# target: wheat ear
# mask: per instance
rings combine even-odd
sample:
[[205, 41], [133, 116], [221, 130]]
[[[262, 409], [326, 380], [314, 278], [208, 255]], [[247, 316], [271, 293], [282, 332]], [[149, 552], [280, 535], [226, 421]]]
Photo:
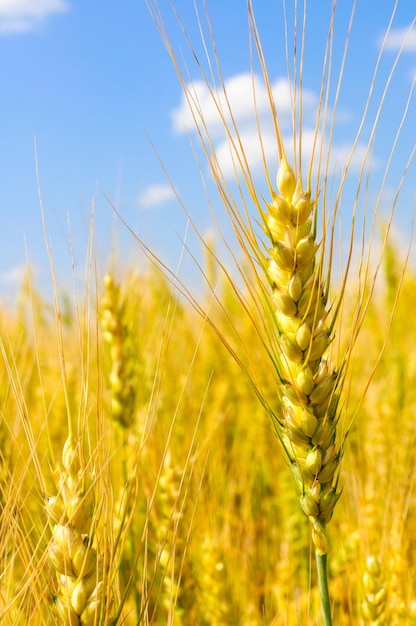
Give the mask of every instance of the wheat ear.
[[109, 383], [111, 391], [111, 412], [113, 420], [124, 428], [128, 428], [133, 424], [134, 418], [133, 406], [135, 393], [130, 378], [130, 373], [127, 369], [128, 363], [126, 352], [125, 340], [126, 330], [123, 325], [123, 317], [121, 309], [119, 289], [110, 273], [104, 277], [105, 292], [101, 304], [101, 323], [104, 339], [109, 348], [111, 364], [109, 375]]
[[283, 152], [276, 179], [280, 194], [274, 193], [266, 212], [262, 212], [265, 231], [272, 245], [268, 257], [264, 259], [266, 273], [272, 289], [272, 301], [278, 348], [275, 359], [278, 378], [278, 401], [271, 411], [276, 431], [289, 461], [295, 480], [298, 497], [303, 510], [310, 520], [318, 568], [318, 576], [324, 611], [330, 616], [326, 569], [327, 540], [326, 528], [340, 494], [338, 487], [338, 477], [342, 448], [336, 439], [336, 426], [338, 419], [339, 390], [342, 385], [342, 373], [330, 367], [328, 352], [332, 339], [328, 316], [327, 296], [322, 277], [322, 260], [316, 240], [316, 221], [314, 217], [316, 206], [309, 189], [304, 190], [287, 161]]
[[311, 521], [313, 541], [318, 552], [325, 555], [327, 551], [325, 528], [332, 516], [334, 507], [339, 497], [337, 473], [341, 455], [336, 443], [336, 431], [338, 399], [337, 389], [340, 384], [340, 376], [329, 364], [327, 354], [331, 341], [331, 334], [328, 324], [327, 296], [322, 281], [321, 261], [317, 258], [318, 247], [315, 240], [312, 213], [316, 209], [309, 190], [303, 191], [301, 180], [297, 180], [284, 155], [279, 166], [277, 179], [279, 191], [268, 206], [268, 213], [263, 215], [266, 232], [271, 241], [270, 257], [266, 261], [266, 272], [272, 288], [272, 297], [279, 349], [276, 359], [279, 382], [278, 394], [279, 400], [272, 414], [278, 435], [290, 462], [302, 508]]
[[93, 626], [104, 609], [105, 600], [104, 593], [103, 560], [94, 546], [94, 523], [95, 501], [93, 486], [93, 475], [84, 466], [79, 442], [70, 435], [64, 445], [62, 455], [62, 466], [56, 471], [56, 480], [59, 491], [57, 495], [48, 497], [46, 503], [46, 509], [52, 523], [52, 539], [49, 546], [48, 555], [51, 563], [56, 571], [58, 580], [58, 591], [54, 598], [54, 608], [59, 624], [71, 626]]
[[373, 626], [382, 626], [387, 623], [386, 606], [387, 591], [384, 582], [381, 564], [377, 558], [371, 556], [367, 558], [366, 570], [363, 575], [364, 598], [362, 602], [362, 616], [365, 624]]

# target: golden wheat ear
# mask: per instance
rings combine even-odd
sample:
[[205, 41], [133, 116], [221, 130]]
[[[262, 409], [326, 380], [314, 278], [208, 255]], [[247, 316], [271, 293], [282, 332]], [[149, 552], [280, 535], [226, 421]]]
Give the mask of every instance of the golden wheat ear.
[[322, 269], [317, 256], [318, 247], [315, 241], [312, 212], [316, 209], [308, 191], [303, 191], [301, 181], [297, 180], [286, 159], [282, 159], [277, 178], [280, 194], [275, 196], [264, 219], [272, 244], [265, 271], [271, 284], [278, 341], [277, 367], [280, 383], [277, 390], [280, 401], [273, 414], [277, 431], [291, 465], [301, 505], [305, 513], [311, 519], [313, 540], [317, 550], [323, 554], [327, 552], [325, 530], [340, 494], [337, 488], [341, 450], [336, 440], [336, 425], [339, 417], [337, 409], [342, 377], [329, 363], [327, 357], [332, 338], [327, 319], [329, 314], [322, 278]]
[[101, 323], [104, 341], [108, 347], [110, 362], [110, 370], [108, 376], [108, 380], [111, 393], [111, 417], [122, 428], [126, 429], [133, 425], [135, 417], [134, 411], [135, 407], [135, 390], [132, 372], [132, 356], [128, 350], [128, 334], [123, 316], [122, 304], [120, 300], [119, 288], [115, 283], [113, 276], [109, 273], [104, 276], [104, 293], [101, 303]]
[[367, 558], [366, 568], [363, 575], [363, 589], [364, 595], [361, 606], [362, 610], [362, 616], [365, 624], [383, 624], [387, 622], [386, 606], [387, 594], [381, 563], [377, 558], [371, 556]]
[[61, 623], [73, 625], [84, 624], [94, 624], [98, 616], [102, 613], [104, 604], [103, 559], [96, 550], [94, 538], [95, 499], [93, 477], [90, 470], [86, 469], [79, 442], [70, 435], [64, 445], [62, 453], [62, 466], [58, 468], [56, 475], [58, 491], [56, 496], [47, 497], [46, 508], [52, 527], [52, 537], [48, 550], [48, 556], [57, 576], [57, 592], [54, 596], [54, 608], [58, 619]]

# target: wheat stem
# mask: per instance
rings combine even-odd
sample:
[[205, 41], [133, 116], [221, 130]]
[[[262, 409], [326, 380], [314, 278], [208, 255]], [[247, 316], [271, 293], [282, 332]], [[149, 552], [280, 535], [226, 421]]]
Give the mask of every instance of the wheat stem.
[[322, 554], [317, 547], [315, 553], [317, 566], [318, 582], [320, 596], [323, 624], [325, 626], [332, 626], [332, 622], [331, 613], [329, 592], [328, 587], [327, 564], [327, 554]]

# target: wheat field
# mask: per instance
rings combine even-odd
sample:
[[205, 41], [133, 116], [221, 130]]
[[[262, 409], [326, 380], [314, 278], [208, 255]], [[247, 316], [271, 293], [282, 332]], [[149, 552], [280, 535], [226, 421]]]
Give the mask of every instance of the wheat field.
[[[56, 474], [67, 435], [68, 412], [73, 416], [96, 501], [86, 528], [105, 564], [108, 603], [95, 623], [112, 623], [119, 612], [119, 624], [320, 624], [320, 613], [309, 526], [297, 500], [291, 473], [279, 448], [270, 422], [246, 377], [213, 332], [188, 303], [179, 302], [163, 276], [152, 270], [143, 275], [126, 274], [99, 286], [97, 297], [62, 312], [58, 321], [53, 308], [32, 290], [16, 309], [2, 314], [1, 445], [1, 622], [5, 624], [39, 624], [72, 623], [64, 616], [57, 622], [54, 611], [60, 580], [47, 555], [53, 536], [53, 522], [46, 506], [48, 497], [58, 494]], [[416, 331], [408, 322], [408, 312], [414, 305], [416, 278], [408, 271], [402, 288], [388, 343], [363, 402], [350, 383], [345, 390], [345, 403], [358, 407], [342, 466], [343, 490], [329, 529], [329, 583], [335, 624], [410, 624], [416, 621], [415, 551], [415, 369]], [[372, 304], [354, 358], [354, 379], [365, 379], [384, 342], [390, 320], [391, 290], [396, 290], [394, 267], [400, 262], [392, 248], [385, 283]], [[228, 287], [224, 287], [222, 296], [255, 367], [272, 390], [273, 378], [264, 366], [263, 348], [253, 337], [250, 318]], [[110, 378], [112, 370], [111, 351], [100, 320], [110, 308], [117, 323], [123, 399], [123, 419], [114, 411], [116, 398]], [[365, 617], [382, 607], [380, 621]], [[109, 285], [114, 290], [113, 305], [109, 307]], [[373, 595], [383, 589], [375, 606]]]
[[[155, 5], [149, 4], [182, 86], [224, 211], [233, 226], [238, 250], [230, 249], [235, 266], [231, 270], [221, 256], [221, 235], [200, 238], [199, 293], [195, 293], [132, 232], [147, 265], [141, 271], [109, 258], [107, 267], [99, 267], [91, 237], [86, 256], [83, 289], [68, 296], [57, 280], [50, 255], [52, 298], [45, 297], [28, 271], [16, 305], [0, 310], [0, 488], [0, 623], [7, 626], [70, 625], [284, 626], [327, 625], [416, 625], [416, 497], [416, 328], [411, 314], [415, 305], [416, 281], [410, 253], [394, 242], [392, 220], [402, 181], [388, 217], [367, 206], [368, 152], [364, 155], [345, 248], [336, 267], [340, 203], [350, 164], [334, 194], [329, 174], [330, 158], [322, 124], [332, 125], [336, 111], [325, 101], [328, 65], [322, 71], [322, 119], [317, 121], [311, 163], [302, 163], [302, 118], [295, 92], [293, 152], [284, 142], [251, 4], [247, 8], [254, 44], [274, 119], [279, 172], [270, 172], [264, 157], [264, 177], [270, 197], [257, 190], [220, 73], [215, 87], [203, 76], [219, 113], [234, 161], [238, 192], [231, 191], [219, 165], [192, 82], [188, 83]], [[395, 138], [386, 155], [386, 174], [395, 152]], [[378, 114], [370, 124], [371, 136], [378, 130]]]

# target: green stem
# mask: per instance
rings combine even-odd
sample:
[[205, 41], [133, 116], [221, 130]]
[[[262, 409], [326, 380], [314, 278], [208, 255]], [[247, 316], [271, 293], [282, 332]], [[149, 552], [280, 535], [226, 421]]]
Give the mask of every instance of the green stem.
[[332, 626], [332, 622], [331, 613], [329, 593], [328, 588], [327, 565], [327, 554], [323, 554], [318, 550], [315, 551], [317, 565], [318, 581], [321, 604], [323, 623], [324, 626]]

